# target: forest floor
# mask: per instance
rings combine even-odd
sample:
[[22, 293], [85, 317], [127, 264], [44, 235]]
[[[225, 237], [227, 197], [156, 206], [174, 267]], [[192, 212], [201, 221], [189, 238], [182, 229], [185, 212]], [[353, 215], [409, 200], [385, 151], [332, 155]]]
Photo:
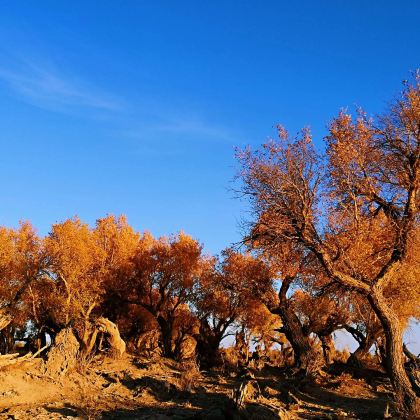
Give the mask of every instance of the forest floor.
[[280, 368], [268, 367], [255, 373], [248, 386], [248, 396], [241, 417], [231, 411], [230, 399], [233, 391], [242, 381], [235, 375], [223, 375], [208, 372], [200, 373], [191, 371], [169, 359], [160, 359], [156, 361], [127, 356], [119, 361], [109, 359], [93, 361], [82, 373], [75, 372], [57, 380], [40, 373], [42, 360], [38, 359], [5, 368], [0, 371], [0, 419], [188, 419], [227, 419], [231, 418], [276, 419], [383, 419], [385, 410], [391, 396], [391, 387], [383, 375], [374, 371], [347, 372], [345, 367], [336, 366], [328, 373], [320, 375], [312, 381], [289, 379]]

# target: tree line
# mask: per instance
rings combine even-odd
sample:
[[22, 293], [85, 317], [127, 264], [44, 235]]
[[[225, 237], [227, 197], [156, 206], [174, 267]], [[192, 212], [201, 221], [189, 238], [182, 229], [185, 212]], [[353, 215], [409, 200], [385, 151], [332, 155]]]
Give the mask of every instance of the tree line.
[[78, 340], [81, 354], [88, 355], [103, 347], [119, 354], [125, 352], [161, 352], [164, 356], [177, 359], [193, 355], [204, 369], [220, 364], [222, 340], [230, 334], [242, 334], [267, 351], [275, 346], [292, 350], [294, 371], [306, 375], [334, 361], [334, 332], [344, 329], [353, 336], [358, 344], [347, 363], [362, 364], [374, 346], [395, 390], [396, 401], [405, 413], [419, 413], [419, 386], [406, 362], [414, 357], [403, 343], [403, 333], [411, 319], [420, 319], [420, 236], [419, 223], [420, 183], [420, 77], [418, 73], [384, 113], [372, 119], [359, 109], [355, 117], [343, 111], [330, 122], [323, 151], [315, 149], [310, 130], [304, 129], [294, 137], [279, 125], [277, 137], [256, 150], [238, 150], [240, 192], [252, 205], [252, 218], [247, 221], [241, 246], [228, 248], [218, 256], [206, 255], [198, 241], [183, 232], [159, 239], [146, 232], [136, 232], [123, 217], [108, 216], [97, 220], [93, 228], [76, 217], [53, 225], [47, 237], [39, 237], [30, 223], [23, 223], [16, 229], [0, 227], [0, 353], [13, 351], [16, 342], [24, 339], [40, 349], [62, 332], [70, 329]]

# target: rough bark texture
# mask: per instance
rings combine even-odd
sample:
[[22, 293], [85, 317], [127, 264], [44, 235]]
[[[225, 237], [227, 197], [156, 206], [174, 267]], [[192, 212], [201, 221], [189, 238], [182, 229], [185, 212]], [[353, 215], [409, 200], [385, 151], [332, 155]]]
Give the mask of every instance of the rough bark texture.
[[281, 332], [283, 332], [293, 348], [295, 364], [295, 367], [306, 371], [310, 370], [313, 363], [319, 358], [318, 355], [311, 346], [308, 336], [304, 332], [297, 316], [292, 310], [286, 308], [279, 311], [283, 324]]
[[81, 349], [82, 354], [86, 356], [90, 354], [91, 354], [94, 349], [99, 331], [96, 328], [91, 331], [89, 335], [88, 334], [84, 335], [82, 342], [82, 351]]
[[76, 367], [78, 351], [79, 351], [79, 343], [73, 332], [72, 328], [69, 327], [64, 329], [57, 334], [55, 342], [48, 354], [48, 359], [45, 366], [45, 373], [50, 376], [62, 376]]
[[107, 337], [110, 347], [110, 355], [116, 358], [120, 357], [125, 353], [126, 349], [126, 345], [125, 341], [121, 337], [117, 325], [106, 318], [101, 317], [96, 321], [96, 325], [99, 331], [103, 332]]
[[139, 353], [145, 355], [150, 358], [154, 356], [161, 356], [161, 350], [159, 346], [159, 342], [161, 334], [159, 329], [154, 329], [140, 334], [136, 341], [136, 348]]
[[347, 362], [350, 366], [359, 367], [363, 367], [364, 361], [368, 358], [369, 352], [372, 346], [377, 340], [378, 335], [379, 331], [372, 331], [368, 329], [366, 334], [365, 334], [357, 328], [351, 325], [340, 325], [340, 327], [344, 329], [352, 335], [359, 345], [355, 351], [351, 354]]
[[196, 348], [197, 354], [201, 368], [208, 369], [217, 365], [219, 361], [219, 347], [221, 339], [212, 335], [204, 337], [201, 334], [196, 336], [197, 344]]
[[403, 347], [402, 330], [399, 324], [398, 317], [389, 305], [383, 295], [381, 290], [373, 289], [368, 296], [369, 301], [376, 314], [380, 320], [384, 328], [384, 332], [386, 339], [386, 362], [385, 364], [387, 371], [395, 390], [397, 403], [401, 406], [406, 413], [414, 418], [420, 417], [420, 399], [413, 389], [404, 367], [404, 358]]

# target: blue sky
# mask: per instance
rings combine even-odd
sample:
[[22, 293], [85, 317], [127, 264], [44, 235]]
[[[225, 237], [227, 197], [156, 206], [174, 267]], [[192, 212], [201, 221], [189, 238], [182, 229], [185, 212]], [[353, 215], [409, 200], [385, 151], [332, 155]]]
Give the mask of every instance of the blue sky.
[[401, 87], [401, 83], [420, 63], [420, 4], [416, 1], [294, 1], [105, 1], [5, 1], [0, 2], [0, 190], [2, 199], [0, 224], [15, 226], [20, 219], [28, 219], [45, 235], [51, 224], [76, 214], [89, 223], [109, 213], [126, 214], [130, 223], [140, 230], [146, 229], [157, 235], [184, 230], [200, 240], [209, 252], [217, 252], [240, 238], [239, 222], [245, 215], [245, 204], [233, 199], [232, 182], [235, 173], [234, 146], [259, 145], [274, 133], [273, 126], [281, 122], [293, 133], [303, 126], [311, 126], [319, 145], [328, 122], [342, 107], [362, 106], [370, 113], [380, 112]]

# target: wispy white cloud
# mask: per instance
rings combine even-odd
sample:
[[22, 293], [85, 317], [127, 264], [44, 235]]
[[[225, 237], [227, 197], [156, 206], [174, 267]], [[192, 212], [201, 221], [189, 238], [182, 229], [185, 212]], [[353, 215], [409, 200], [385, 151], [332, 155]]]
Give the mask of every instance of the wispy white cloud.
[[189, 135], [217, 139], [222, 141], [231, 140], [233, 136], [230, 130], [210, 123], [204, 120], [196, 119], [180, 118], [178, 119], [171, 120], [167, 123], [164, 123], [155, 127], [156, 131], [172, 133], [187, 134]]
[[170, 112], [163, 112], [159, 115], [155, 114], [153, 118], [145, 119], [140, 118], [128, 124], [128, 128], [116, 134], [133, 140], [145, 145], [156, 147], [154, 143], [158, 140], [161, 144], [163, 141], [167, 148], [175, 147], [178, 148], [181, 144], [190, 145], [199, 141], [206, 141], [212, 143], [230, 143], [235, 144], [238, 140], [238, 133], [234, 131], [230, 128], [207, 120], [203, 117], [199, 117], [187, 112], [181, 117], [172, 115]]
[[99, 111], [115, 111], [121, 109], [121, 102], [115, 98], [102, 92], [83, 82], [62, 75], [47, 66], [32, 62], [23, 61], [13, 68], [10, 67], [0, 66], [0, 80], [7, 84], [11, 90], [24, 100], [38, 106], [59, 111], [71, 111], [77, 108], [89, 109]]
[[198, 115], [196, 109], [192, 110], [187, 106], [183, 106], [184, 111], [174, 110], [172, 106], [160, 103], [156, 98], [143, 98], [127, 102], [96, 87], [91, 83], [76, 76], [74, 72], [64, 71], [53, 62], [45, 58], [36, 60], [23, 56], [13, 55], [6, 60], [0, 56], [0, 84], [6, 85], [10, 90], [22, 100], [35, 106], [54, 111], [74, 115], [81, 115], [114, 122], [112, 130], [120, 136], [140, 141], [144, 147], [151, 147], [156, 139], [166, 142], [167, 146], [180, 144], [180, 142], [200, 140], [215, 142], [225, 142], [236, 141], [237, 137], [230, 128], [208, 120], [206, 116]]

